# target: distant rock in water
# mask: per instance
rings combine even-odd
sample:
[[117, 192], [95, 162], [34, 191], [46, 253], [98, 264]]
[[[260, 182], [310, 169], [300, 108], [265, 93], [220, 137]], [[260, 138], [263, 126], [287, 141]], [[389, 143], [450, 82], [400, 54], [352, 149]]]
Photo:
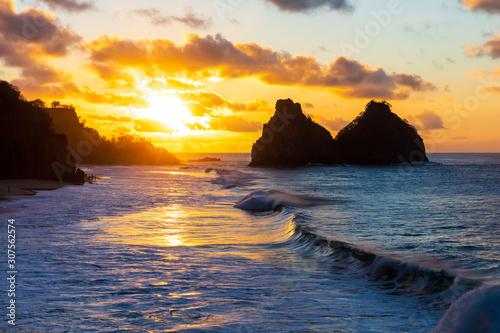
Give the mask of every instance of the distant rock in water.
[[264, 125], [262, 137], [252, 146], [252, 159], [250, 166], [261, 167], [288, 167], [301, 166], [311, 163], [323, 163], [330, 164], [338, 162], [336, 151], [335, 143], [331, 135], [326, 129], [314, 122], [303, 114], [300, 104], [296, 104], [290, 99], [286, 100], [278, 100], [276, 104], [276, 110], [274, 115], [267, 124]]
[[428, 161], [423, 140], [418, 134], [415, 128], [391, 112], [390, 105], [386, 102], [378, 102], [372, 101], [368, 103], [365, 110], [352, 122], [338, 133], [334, 140], [327, 130], [304, 115], [299, 104], [295, 104], [291, 99], [287, 100], [278, 100], [275, 114], [264, 127], [262, 137], [252, 146], [252, 160], [249, 166], [276, 167], [285, 167], [302, 166], [310, 163], [325, 164], [351, 164], [380, 165]]
[[189, 162], [220, 162], [221, 160], [220, 158], [204, 157], [205, 158], [197, 159], [193, 159], [187, 161]]
[[74, 183], [84, 183], [85, 174], [81, 170], [76, 168], [76, 161], [68, 146], [67, 136], [63, 134], [58, 134], [53, 130], [51, 118], [34, 102], [27, 102], [17, 88], [4, 81], [0, 81], [0, 179], [34, 179], [64, 181]]
[[404, 163], [428, 161], [425, 151], [425, 147], [422, 139], [418, 134], [415, 128], [392, 112], [390, 106], [387, 102], [379, 102], [371, 101], [367, 105], [365, 110], [347, 126], [338, 133], [336, 139], [342, 158], [342, 162], [348, 164], [361, 164], [378, 165]]

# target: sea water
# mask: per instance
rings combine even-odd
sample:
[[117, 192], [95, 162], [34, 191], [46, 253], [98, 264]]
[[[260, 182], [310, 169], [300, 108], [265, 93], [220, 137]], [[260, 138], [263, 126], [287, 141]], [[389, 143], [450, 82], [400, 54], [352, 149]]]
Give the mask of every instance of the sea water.
[[[0, 245], [7, 254], [7, 225], [9, 219], [16, 219], [16, 327], [7, 323], [7, 255], [2, 262], [1, 301], [3, 311], [0, 329], [24, 332], [287, 332], [499, 332], [500, 302], [500, 206], [500, 154], [430, 154], [431, 162], [408, 166], [328, 166], [314, 165], [292, 169], [248, 168], [249, 156], [245, 154], [180, 155], [186, 161], [183, 166], [161, 167], [124, 167], [94, 166], [86, 168], [86, 172], [101, 177], [99, 181], [81, 186], [68, 186], [51, 192], [40, 192], [33, 198], [0, 204], [1, 236]], [[186, 162], [204, 156], [221, 157], [221, 162]]]

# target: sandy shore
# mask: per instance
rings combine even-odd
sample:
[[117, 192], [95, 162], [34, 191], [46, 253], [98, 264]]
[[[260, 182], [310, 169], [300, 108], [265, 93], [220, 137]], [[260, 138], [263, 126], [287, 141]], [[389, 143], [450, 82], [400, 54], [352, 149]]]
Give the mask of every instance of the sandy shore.
[[36, 191], [44, 191], [58, 189], [68, 184], [55, 181], [51, 181], [32, 179], [9, 179], [7, 180], [0, 180], [0, 201], [10, 201], [20, 199], [24, 199], [30, 196], [36, 195]]

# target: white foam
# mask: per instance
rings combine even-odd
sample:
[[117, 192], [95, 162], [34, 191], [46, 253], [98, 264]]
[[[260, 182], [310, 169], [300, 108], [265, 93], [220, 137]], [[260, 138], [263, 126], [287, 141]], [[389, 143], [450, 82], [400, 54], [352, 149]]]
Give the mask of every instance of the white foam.
[[248, 211], [261, 212], [275, 210], [279, 209], [283, 204], [272, 195], [265, 191], [261, 190], [250, 193], [246, 196], [237, 202], [235, 206], [237, 208]]
[[484, 287], [473, 290], [464, 295], [451, 305], [433, 332], [436, 333], [496, 333], [500, 332], [500, 286], [495, 286], [491, 287]]

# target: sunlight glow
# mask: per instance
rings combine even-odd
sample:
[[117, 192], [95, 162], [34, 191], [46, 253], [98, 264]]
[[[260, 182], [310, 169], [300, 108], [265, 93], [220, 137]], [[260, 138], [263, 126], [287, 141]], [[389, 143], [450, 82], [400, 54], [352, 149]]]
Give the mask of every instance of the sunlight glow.
[[161, 122], [174, 130], [174, 135], [181, 135], [188, 134], [192, 131], [184, 124], [189, 123], [194, 123], [195, 120], [190, 111], [186, 108], [184, 104], [177, 96], [164, 94], [154, 91], [153, 91], [148, 95], [147, 100], [151, 106], [149, 109], [140, 109], [140, 115], [152, 119], [157, 120]]

